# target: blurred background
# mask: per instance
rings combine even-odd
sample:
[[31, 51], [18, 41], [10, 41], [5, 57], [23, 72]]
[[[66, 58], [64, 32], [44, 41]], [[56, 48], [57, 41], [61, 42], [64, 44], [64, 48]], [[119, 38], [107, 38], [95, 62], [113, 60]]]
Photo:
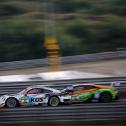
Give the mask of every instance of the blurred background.
[[47, 54], [46, 49], [44, 45], [44, 37], [48, 34], [52, 34], [56, 36], [60, 49], [61, 56], [69, 56], [76, 55], [93, 53], [102, 52], [124, 50], [126, 50], [126, 0], [62, 0], [64, 1], [58, 0], [0, 0], [0, 62], [21, 60], [32, 59], [45, 58]]

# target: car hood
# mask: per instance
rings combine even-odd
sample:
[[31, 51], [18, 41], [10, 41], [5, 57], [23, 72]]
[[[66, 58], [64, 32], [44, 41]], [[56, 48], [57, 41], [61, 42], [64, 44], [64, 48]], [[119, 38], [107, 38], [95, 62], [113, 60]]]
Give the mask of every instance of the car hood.
[[7, 95], [2, 95], [1, 94], [0, 99], [4, 99], [4, 100], [10, 97], [20, 98], [19, 97], [21, 96], [18, 94], [5, 94]]

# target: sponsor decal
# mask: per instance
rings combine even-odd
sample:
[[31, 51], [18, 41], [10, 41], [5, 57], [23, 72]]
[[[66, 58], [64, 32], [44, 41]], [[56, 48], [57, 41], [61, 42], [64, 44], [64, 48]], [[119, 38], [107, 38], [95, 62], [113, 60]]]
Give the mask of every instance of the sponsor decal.
[[72, 98], [73, 101], [80, 100], [80, 96], [78, 95], [73, 95]]
[[21, 106], [32, 106], [34, 104], [32, 103], [37, 103], [38, 102], [39, 103], [43, 101], [43, 98], [35, 98], [28, 96], [24, 96], [20, 98], [19, 101]]
[[42, 102], [43, 100], [43, 98], [31, 98], [31, 102]]
[[19, 101], [21, 106], [29, 106], [30, 102], [29, 101], [29, 97], [28, 96], [24, 96], [20, 98]]
[[100, 93], [95, 93], [94, 95], [94, 99], [95, 97], [96, 99], [100, 97]]

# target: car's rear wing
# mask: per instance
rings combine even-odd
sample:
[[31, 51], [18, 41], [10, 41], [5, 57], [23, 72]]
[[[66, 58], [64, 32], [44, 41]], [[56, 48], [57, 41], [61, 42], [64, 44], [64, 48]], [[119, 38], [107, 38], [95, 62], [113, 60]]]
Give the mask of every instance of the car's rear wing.
[[111, 81], [110, 86], [115, 87], [121, 86], [119, 85], [122, 84], [118, 81], [114, 81], [116, 82], [112, 82]]

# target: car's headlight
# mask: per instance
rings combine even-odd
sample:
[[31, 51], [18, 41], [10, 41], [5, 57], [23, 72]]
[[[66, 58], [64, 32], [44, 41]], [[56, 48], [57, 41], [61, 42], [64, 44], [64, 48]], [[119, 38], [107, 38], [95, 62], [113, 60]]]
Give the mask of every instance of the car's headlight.
[[0, 100], [5, 101], [6, 99], [6, 97], [5, 96], [1, 96], [0, 99]]

